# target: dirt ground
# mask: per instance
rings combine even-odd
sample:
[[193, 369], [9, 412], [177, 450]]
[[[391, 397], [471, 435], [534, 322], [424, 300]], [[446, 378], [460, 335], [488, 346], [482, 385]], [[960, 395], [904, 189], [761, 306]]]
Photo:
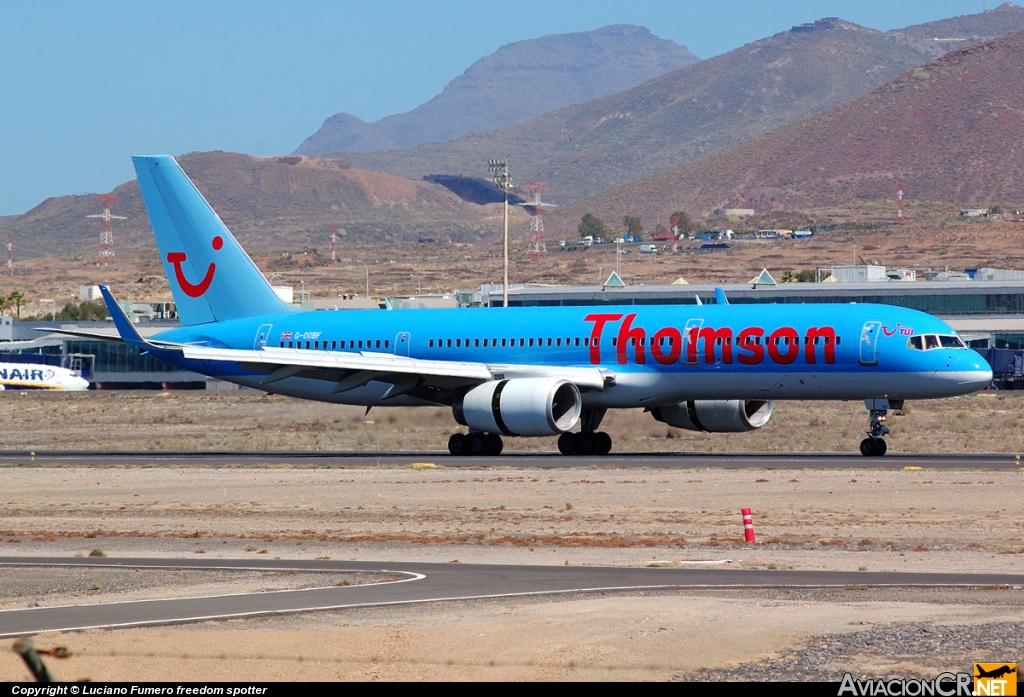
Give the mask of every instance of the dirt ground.
[[[0, 556], [85, 556], [98, 549], [110, 557], [312, 559], [644, 566], [714, 561], [742, 568], [1024, 572], [1024, 527], [1019, 514], [1024, 471], [902, 470], [669, 469], [618, 468], [614, 455], [570, 469], [456, 467], [410, 468], [387, 461], [365, 468], [222, 467], [55, 467], [38, 458], [37, 466], [0, 470]], [[888, 590], [856, 587], [827, 591], [702, 591], [517, 598], [222, 621], [175, 627], [98, 630], [38, 636], [38, 646], [66, 645], [75, 656], [50, 665], [59, 678], [106, 680], [599, 680], [749, 679], [835, 679], [835, 670], [850, 669], [861, 675], [933, 676], [941, 670], [967, 670], [973, 660], [1019, 660], [1024, 652], [1004, 623], [1024, 616], [1021, 589]], [[438, 450], [454, 427], [449, 412], [439, 409], [383, 409], [371, 411], [241, 392], [0, 393], [0, 445], [10, 449], [146, 449]], [[771, 424], [752, 434], [695, 434], [666, 428], [638, 410], [610, 414], [605, 421], [619, 451], [853, 451], [865, 425], [863, 406], [855, 403], [778, 403]], [[54, 574], [0, 567], [0, 609], [322, 585], [323, 576], [192, 572], [61, 571]], [[1023, 449], [1024, 398], [1003, 394], [914, 403], [890, 421], [892, 451], [1006, 452], [1009, 459]], [[751, 673], [751, 666], [797, 665], [811, 649], [871, 629], [896, 648], [881, 654], [858, 650], [811, 666], [820, 671]], [[931, 644], [903, 647], [923, 626], [968, 639], [944, 653]], [[26, 679], [25, 668], [0, 641], [0, 680]], [[752, 507], [759, 544], [742, 544], [742, 507]], [[509, 439], [509, 449], [555, 449], [553, 439]]]
[[[106, 449], [114, 450], [211, 450], [442, 451], [457, 425], [446, 408], [375, 408], [367, 415], [364, 408], [325, 404], [247, 390], [224, 392], [203, 391], [161, 392], [146, 391], [57, 393], [7, 391], [0, 394], [0, 448], [19, 450]], [[711, 434], [686, 431], [665, 426], [640, 409], [610, 411], [600, 426], [614, 438], [614, 452], [855, 452], [867, 426], [867, 413], [862, 402], [781, 402], [776, 402], [770, 423], [758, 431], [736, 434]], [[949, 399], [908, 402], [904, 410], [890, 414], [888, 444], [891, 452], [995, 452], [1024, 455], [1024, 395], [994, 392]], [[557, 452], [556, 438], [506, 438], [508, 452], [538, 451]]]
[[[810, 470], [619, 469], [611, 465], [570, 469], [373, 467], [336, 469], [276, 468], [40, 467], [5, 469], [0, 505], [0, 544], [4, 555], [85, 556], [97, 548], [110, 557], [338, 559], [580, 565], [671, 565], [710, 560], [744, 568], [1021, 572], [1024, 556], [1019, 508], [1022, 472]], [[706, 591], [612, 594], [503, 599], [211, 622], [179, 627], [98, 630], [37, 636], [37, 646], [65, 645], [76, 655], [52, 666], [59, 677], [101, 680], [455, 680], [662, 680], [699, 678], [702, 670], [726, 670], [738, 680], [743, 666], [815, 644], [817, 636], [881, 628], [897, 635], [908, 625], [977, 627], [967, 633], [981, 640], [1022, 611], [1022, 589], [885, 590], [852, 586], [828, 591]], [[320, 578], [259, 577], [191, 572], [191, 578], [93, 570], [62, 572], [59, 582], [11, 568], [0, 570], [5, 607], [111, 601], [123, 598], [181, 596], [186, 588], [223, 592], [323, 583]], [[906, 650], [889, 656], [846, 658], [839, 663], [864, 675], [933, 675], [943, 669], [966, 670], [977, 656]], [[27, 677], [16, 655], [0, 650], [0, 681]], [[759, 544], [743, 544], [740, 507], [753, 507]], [[994, 660], [1017, 660], [1021, 647], [1006, 647], [1013, 656], [984, 654]]]

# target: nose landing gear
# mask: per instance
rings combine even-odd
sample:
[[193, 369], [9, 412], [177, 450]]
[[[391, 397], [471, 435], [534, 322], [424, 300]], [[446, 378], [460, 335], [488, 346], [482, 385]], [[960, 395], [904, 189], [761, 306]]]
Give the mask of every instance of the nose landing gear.
[[890, 429], [885, 425], [887, 414], [890, 408], [899, 409], [903, 406], [903, 400], [871, 399], [866, 399], [865, 404], [869, 412], [869, 428], [867, 432], [868, 437], [860, 442], [860, 451], [863, 456], [869, 457], [873, 456], [878, 457], [884, 456], [887, 451], [886, 441], [881, 437], [890, 434]]

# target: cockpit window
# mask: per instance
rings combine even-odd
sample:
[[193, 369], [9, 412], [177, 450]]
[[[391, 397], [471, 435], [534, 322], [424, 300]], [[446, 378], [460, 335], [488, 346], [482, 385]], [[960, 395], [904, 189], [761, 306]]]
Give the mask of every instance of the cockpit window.
[[908, 341], [908, 348], [916, 350], [928, 350], [942, 348], [966, 348], [966, 346], [958, 336], [952, 335], [914, 335]]

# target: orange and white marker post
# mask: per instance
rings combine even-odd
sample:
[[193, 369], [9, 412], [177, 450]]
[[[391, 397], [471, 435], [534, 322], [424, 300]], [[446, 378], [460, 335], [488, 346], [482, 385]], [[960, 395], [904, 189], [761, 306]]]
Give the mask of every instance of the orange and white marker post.
[[745, 542], [750, 543], [755, 543], [755, 534], [752, 521], [752, 513], [750, 508], [743, 508], [741, 511], [743, 518]]

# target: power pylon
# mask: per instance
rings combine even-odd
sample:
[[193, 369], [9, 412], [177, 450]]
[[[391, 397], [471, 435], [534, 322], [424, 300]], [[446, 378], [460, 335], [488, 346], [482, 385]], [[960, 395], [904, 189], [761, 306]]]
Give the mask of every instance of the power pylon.
[[533, 193], [533, 201], [521, 203], [524, 208], [530, 209], [531, 214], [529, 243], [527, 251], [535, 262], [546, 255], [546, 243], [544, 238], [543, 207], [555, 207], [555, 204], [541, 202], [541, 190], [550, 188], [547, 182], [531, 181], [524, 184], [522, 188]]
[[128, 219], [123, 216], [117, 216], [111, 215], [110, 206], [111, 202], [118, 200], [116, 194], [101, 194], [96, 196], [99, 201], [104, 204], [104, 212], [101, 214], [96, 214], [85, 216], [88, 218], [100, 218], [103, 222], [103, 227], [100, 238], [100, 246], [99, 257], [103, 264], [113, 263], [114, 257], [113, 238], [111, 224], [111, 220], [117, 219], [124, 220]]

